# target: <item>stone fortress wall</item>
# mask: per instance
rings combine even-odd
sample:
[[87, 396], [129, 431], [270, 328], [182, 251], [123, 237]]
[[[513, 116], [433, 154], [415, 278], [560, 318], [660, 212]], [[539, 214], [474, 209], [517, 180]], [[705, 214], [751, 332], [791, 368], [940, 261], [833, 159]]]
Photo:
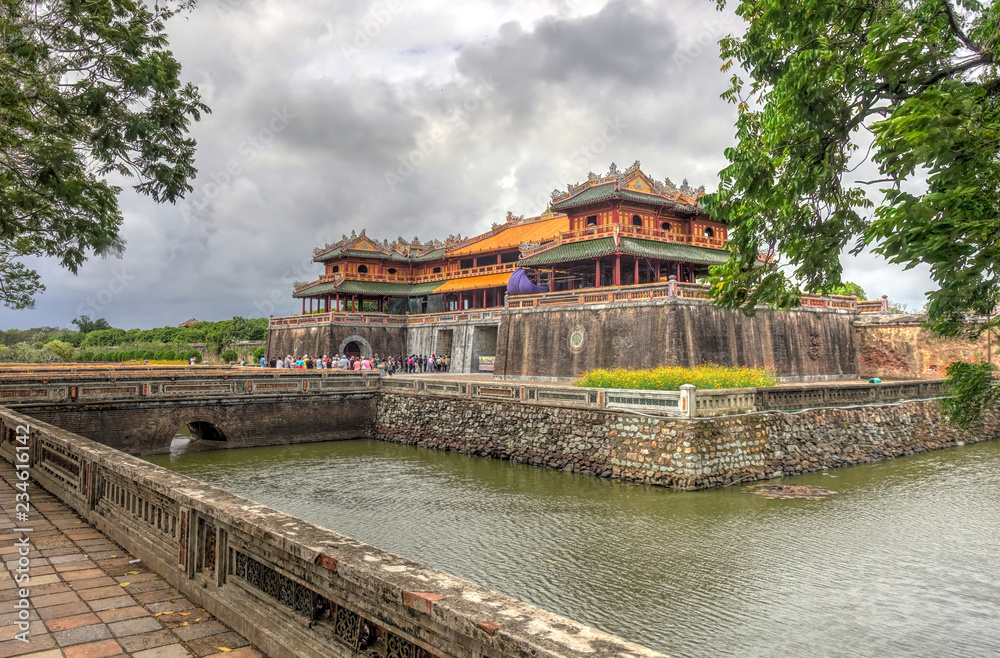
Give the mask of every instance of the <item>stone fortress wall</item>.
[[759, 409], [731, 408], [732, 413], [706, 418], [683, 418], [562, 401], [500, 400], [457, 392], [381, 391], [374, 428], [376, 439], [505, 460], [589, 475], [641, 482], [685, 490], [695, 490], [876, 461], [1000, 437], [1000, 412], [990, 411], [982, 428], [961, 431], [949, 425], [934, 399], [943, 394], [939, 381], [897, 385], [898, 402], [891, 401], [891, 388], [855, 384], [840, 388], [819, 386], [760, 389], [743, 404], [755, 404]]
[[803, 308], [790, 311], [757, 310], [753, 316], [718, 308], [701, 300], [671, 298], [640, 302], [554, 308], [511, 309], [504, 314], [498, 339], [496, 375], [511, 378], [572, 378], [592, 369], [620, 367], [641, 369], [665, 365], [693, 366], [705, 363], [768, 369], [787, 380], [804, 381], [857, 379], [858, 373], [852, 326], [856, 311]]
[[958, 338], [943, 338], [935, 336], [921, 326], [927, 316], [923, 314], [879, 314], [859, 317], [855, 322], [855, 339], [859, 355], [859, 372], [862, 377], [871, 377], [911, 379], [945, 377], [947, 366], [956, 361], [975, 362], [984, 360], [1000, 365], [1000, 337], [995, 329], [982, 335], [975, 341]]

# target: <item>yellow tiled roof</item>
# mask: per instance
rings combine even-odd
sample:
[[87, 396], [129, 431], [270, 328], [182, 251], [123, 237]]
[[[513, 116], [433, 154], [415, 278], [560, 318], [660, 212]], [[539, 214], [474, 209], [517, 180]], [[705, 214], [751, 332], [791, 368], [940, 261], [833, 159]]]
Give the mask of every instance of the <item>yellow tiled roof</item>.
[[518, 246], [523, 242], [540, 242], [555, 238], [562, 232], [570, 230], [567, 215], [558, 215], [549, 219], [536, 221], [514, 226], [510, 226], [495, 234], [456, 250], [448, 253], [448, 256], [459, 256], [505, 249]]
[[433, 291], [435, 293], [441, 293], [506, 286], [511, 276], [510, 272], [501, 273], [454, 279], [447, 281]]

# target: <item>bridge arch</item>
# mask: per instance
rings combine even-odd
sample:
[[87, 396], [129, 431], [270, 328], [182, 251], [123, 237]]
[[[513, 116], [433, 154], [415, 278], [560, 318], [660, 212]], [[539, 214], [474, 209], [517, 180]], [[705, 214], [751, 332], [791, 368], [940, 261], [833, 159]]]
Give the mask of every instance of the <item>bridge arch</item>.
[[359, 356], [365, 356], [371, 358], [374, 353], [371, 344], [363, 337], [359, 335], [349, 335], [340, 342], [338, 349], [338, 354], [346, 354], [353, 343], [360, 352]]
[[219, 442], [227, 442], [229, 438], [216, 425], [209, 421], [203, 420], [193, 420], [186, 424], [190, 432], [192, 440], [201, 440]]

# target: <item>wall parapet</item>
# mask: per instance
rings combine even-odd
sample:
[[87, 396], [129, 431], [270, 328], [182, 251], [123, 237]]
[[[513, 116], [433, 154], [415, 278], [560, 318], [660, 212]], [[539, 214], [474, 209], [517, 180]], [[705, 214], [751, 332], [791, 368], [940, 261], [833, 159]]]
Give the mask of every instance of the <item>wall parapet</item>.
[[698, 389], [689, 385], [682, 386], [682, 391], [667, 391], [566, 387], [506, 381], [478, 382], [387, 377], [381, 380], [381, 392], [493, 400], [595, 409], [618, 409], [678, 418], [707, 418], [756, 412], [792, 410], [819, 407], [839, 407], [938, 398], [945, 394], [943, 379], [870, 384], [865, 382], [727, 389]]
[[350, 373], [333, 370], [244, 369], [212, 369], [207, 371], [187, 370], [181, 372], [133, 370], [100, 370], [66, 373], [40, 372], [27, 375], [9, 374], [0, 378], [0, 401], [10, 407], [55, 403], [75, 403], [79, 404], [136, 401], [159, 401], [196, 398], [200, 399], [245, 397], [330, 395], [337, 394], [372, 393], [378, 389], [379, 374], [373, 371]]
[[599, 658], [654, 658], [661, 654], [314, 525], [6, 409], [0, 407], [0, 456], [15, 462], [17, 426], [29, 427], [30, 479], [63, 500], [89, 522], [165, 578], [168, 582], [270, 655], [278, 657], [375, 655], [387, 658], [459, 658], [516, 656], [565, 657], [585, 654]]

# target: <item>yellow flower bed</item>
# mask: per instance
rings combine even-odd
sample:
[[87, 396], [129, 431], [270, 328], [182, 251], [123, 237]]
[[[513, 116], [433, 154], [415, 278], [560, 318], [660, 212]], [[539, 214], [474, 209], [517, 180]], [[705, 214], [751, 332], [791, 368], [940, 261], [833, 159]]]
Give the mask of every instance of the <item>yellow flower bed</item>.
[[692, 384], [701, 389], [714, 389], [764, 387], [775, 386], [776, 380], [772, 373], [765, 370], [742, 367], [726, 367], [713, 364], [705, 364], [695, 367], [662, 367], [645, 370], [617, 369], [600, 369], [586, 372], [573, 383], [579, 387], [611, 388], [641, 390], [678, 390], [682, 384]]

